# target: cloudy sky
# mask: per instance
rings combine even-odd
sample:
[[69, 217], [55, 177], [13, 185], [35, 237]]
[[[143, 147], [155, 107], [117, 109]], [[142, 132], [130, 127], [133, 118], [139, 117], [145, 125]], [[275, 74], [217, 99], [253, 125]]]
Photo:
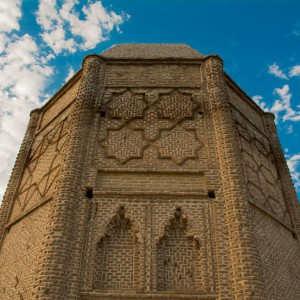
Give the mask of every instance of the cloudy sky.
[[0, 0], [0, 203], [3, 196], [16, 155], [23, 137], [31, 110], [42, 105], [46, 101], [81, 67], [82, 58], [89, 53], [99, 53], [115, 44], [122, 43], [186, 43], [204, 54], [219, 54], [224, 60], [226, 72], [263, 108], [275, 114], [281, 141], [296, 188], [300, 196], [300, 0], [128, 0], [124, 1], [74, 0]]

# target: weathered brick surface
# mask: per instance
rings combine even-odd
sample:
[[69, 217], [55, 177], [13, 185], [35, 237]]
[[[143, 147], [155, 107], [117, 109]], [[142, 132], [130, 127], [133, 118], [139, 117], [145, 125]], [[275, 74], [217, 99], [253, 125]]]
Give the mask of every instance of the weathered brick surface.
[[42, 116], [39, 124], [39, 128], [43, 128], [50, 122], [75, 100], [78, 90], [80, 83], [80, 78], [79, 78], [65, 91], [64, 91], [62, 95], [58, 95], [56, 99], [52, 100], [50, 104], [43, 110]]
[[186, 45], [126, 45], [111, 48], [100, 56], [89, 56], [84, 60], [83, 69], [41, 109], [42, 113], [33, 114], [0, 213], [0, 230], [5, 231], [0, 250], [0, 298], [7, 299], [154, 299], [281, 299], [296, 300], [299, 293], [299, 240], [299, 209], [296, 196], [280, 146], [273, 121], [258, 108], [223, 71], [221, 60], [215, 56], [204, 57]]
[[300, 286], [299, 282], [300, 276], [300, 254], [299, 243], [293, 236], [290, 230], [278, 223], [274, 218], [255, 208], [251, 208], [251, 212], [250, 216], [253, 226], [253, 230], [258, 251], [262, 259], [267, 297], [266, 299], [273, 300], [290, 299], [294, 300], [299, 299], [300, 291]]
[[4, 196], [0, 210], [0, 243], [5, 233], [5, 226], [8, 222], [9, 217], [11, 208], [14, 204], [14, 199], [17, 195], [19, 183], [21, 178], [30, 148], [34, 140], [34, 137], [38, 122], [39, 118], [39, 110], [35, 110], [31, 112], [31, 113], [29, 122], [26, 133], [20, 148], [14, 167], [12, 171], [10, 179]]
[[43, 253], [43, 245], [41, 245], [41, 241], [46, 234], [47, 236], [46, 225], [49, 221], [50, 205], [48, 203], [31, 212], [28, 216], [23, 218], [19, 222], [12, 226], [6, 234], [1, 248], [0, 263], [0, 300], [7, 300], [16, 299], [31, 300], [32, 298], [32, 291], [34, 288], [34, 280], [37, 270], [37, 263]]
[[107, 50], [100, 55], [105, 58], [120, 59], [169, 59], [167, 58], [197, 59], [204, 56], [197, 51], [185, 44], [151, 44], [151, 46], [148, 44], [121, 44], [113, 47]]

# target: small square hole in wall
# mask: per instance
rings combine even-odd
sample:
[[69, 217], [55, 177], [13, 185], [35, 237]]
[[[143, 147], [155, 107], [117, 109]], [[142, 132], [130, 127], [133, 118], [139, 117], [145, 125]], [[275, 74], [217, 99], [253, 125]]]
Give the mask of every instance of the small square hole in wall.
[[214, 191], [208, 191], [208, 197], [211, 199], [215, 199], [216, 198], [215, 193]]
[[85, 196], [90, 199], [94, 198], [93, 197], [93, 188], [89, 187], [86, 188], [86, 192]]
[[297, 234], [294, 232], [292, 232], [292, 235], [294, 239], [297, 239]]
[[100, 111], [100, 116], [101, 118], [105, 118], [106, 116], [106, 111]]

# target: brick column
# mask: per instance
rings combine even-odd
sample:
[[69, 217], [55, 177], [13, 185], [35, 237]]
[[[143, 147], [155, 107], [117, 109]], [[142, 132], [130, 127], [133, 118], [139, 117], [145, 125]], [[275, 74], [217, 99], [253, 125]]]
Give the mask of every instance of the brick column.
[[264, 285], [261, 262], [255, 246], [254, 240], [251, 231], [248, 209], [249, 209], [246, 195], [245, 184], [242, 167], [242, 162], [239, 150], [237, 133], [233, 119], [224, 77], [223, 66], [222, 60], [216, 56], [207, 56], [205, 62], [205, 70], [207, 85], [207, 91], [210, 104], [211, 116], [213, 124], [217, 155], [218, 156], [221, 182], [221, 199], [224, 203], [225, 215], [225, 219], [228, 235], [228, 246], [232, 288], [232, 299], [243, 300], [250, 299], [248, 300], [266, 299], [264, 289]]
[[299, 204], [297, 196], [290, 174], [279, 139], [277, 133], [275, 122], [274, 123], [275, 118], [274, 114], [270, 113], [265, 113], [264, 120], [268, 131], [270, 144], [273, 152], [278, 173], [281, 181], [286, 203], [291, 215], [294, 228], [299, 238], [300, 238], [300, 217], [298, 209]]
[[38, 123], [40, 113], [40, 109], [34, 109], [30, 114], [30, 118], [26, 132], [19, 151], [14, 167], [12, 171], [10, 179], [5, 193], [0, 211], [0, 246], [4, 235], [4, 228], [7, 223], [11, 206], [13, 205], [13, 201], [16, 196], [20, 182], [26, 160], [31, 146], [34, 139], [35, 133]]
[[95, 104], [98, 94], [99, 81], [102, 63], [98, 55], [91, 55], [84, 58], [82, 76], [80, 85], [73, 109], [70, 116], [70, 121], [68, 131], [68, 142], [64, 150], [61, 168], [57, 181], [55, 192], [51, 204], [51, 208], [50, 221], [48, 225], [48, 231], [49, 233], [44, 242], [44, 250], [39, 264], [38, 271], [35, 281], [35, 286], [33, 294], [33, 299], [54, 299], [58, 300], [63, 299], [68, 299], [66, 295], [70, 272], [70, 263], [73, 255], [72, 248], [72, 242], [76, 234], [76, 220], [79, 202], [84, 196], [84, 192], [81, 188], [82, 184], [83, 171], [85, 163], [87, 147], [92, 122], [95, 111]]

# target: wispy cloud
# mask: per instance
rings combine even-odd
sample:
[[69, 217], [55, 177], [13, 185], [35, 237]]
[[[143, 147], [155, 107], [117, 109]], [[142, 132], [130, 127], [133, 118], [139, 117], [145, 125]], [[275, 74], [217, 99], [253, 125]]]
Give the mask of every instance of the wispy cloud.
[[293, 133], [294, 128], [292, 124], [290, 124], [286, 129], [286, 133], [289, 134]]
[[39, 8], [37, 14], [37, 21], [42, 29], [41, 35], [46, 44], [53, 50], [56, 55], [60, 53], [72, 53], [79, 49], [84, 50], [92, 49], [99, 43], [108, 39], [111, 32], [114, 28], [120, 32], [119, 26], [130, 17], [125, 13], [118, 14], [105, 8], [100, 1], [89, 1], [88, 5], [82, 7], [83, 19], [79, 17], [79, 11], [76, 10], [76, 6], [80, 2], [77, 0], [64, 0], [61, 7], [56, 0], [40, 0]]
[[279, 96], [279, 99], [276, 99], [273, 104], [270, 110], [272, 112], [277, 116], [275, 117], [279, 117], [279, 114], [282, 113], [281, 117], [284, 122], [287, 121], [292, 121], [296, 122], [300, 121], [300, 111], [298, 111], [292, 108], [291, 103], [291, 99], [292, 95], [290, 91], [289, 85], [285, 84], [282, 88], [277, 88], [272, 92], [276, 95]]
[[268, 109], [266, 102], [263, 101], [263, 97], [260, 95], [256, 95], [252, 97], [252, 98], [256, 104], [260, 106], [264, 111], [269, 111], [269, 107]]
[[278, 78], [288, 80], [288, 78], [286, 74], [280, 69], [276, 62], [271, 65], [270, 65], [268, 69], [268, 73], [273, 75]]
[[300, 23], [299, 21], [295, 24], [294, 25], [292, 29], [292, 33], [291, 35], [298, 37], [300, 37]]
[[66, 82], [72, 78], [75, 73], [74, 69], [71, 65], [69, 68], [68, 74], [65, 80], [65, 82]]
[[297, 191], [300, 191], [300, 153], [293, 155], [287, 155], [287, 162], [289, 169], [291, 173], [292, 178], [295, 184], [295, 189], [296, 187]]
[[296, 76], [300, 77], [300, 65], [296, 65], [292, 67], [291, 68], [289, 74], [290, 77], [294, 77]]

